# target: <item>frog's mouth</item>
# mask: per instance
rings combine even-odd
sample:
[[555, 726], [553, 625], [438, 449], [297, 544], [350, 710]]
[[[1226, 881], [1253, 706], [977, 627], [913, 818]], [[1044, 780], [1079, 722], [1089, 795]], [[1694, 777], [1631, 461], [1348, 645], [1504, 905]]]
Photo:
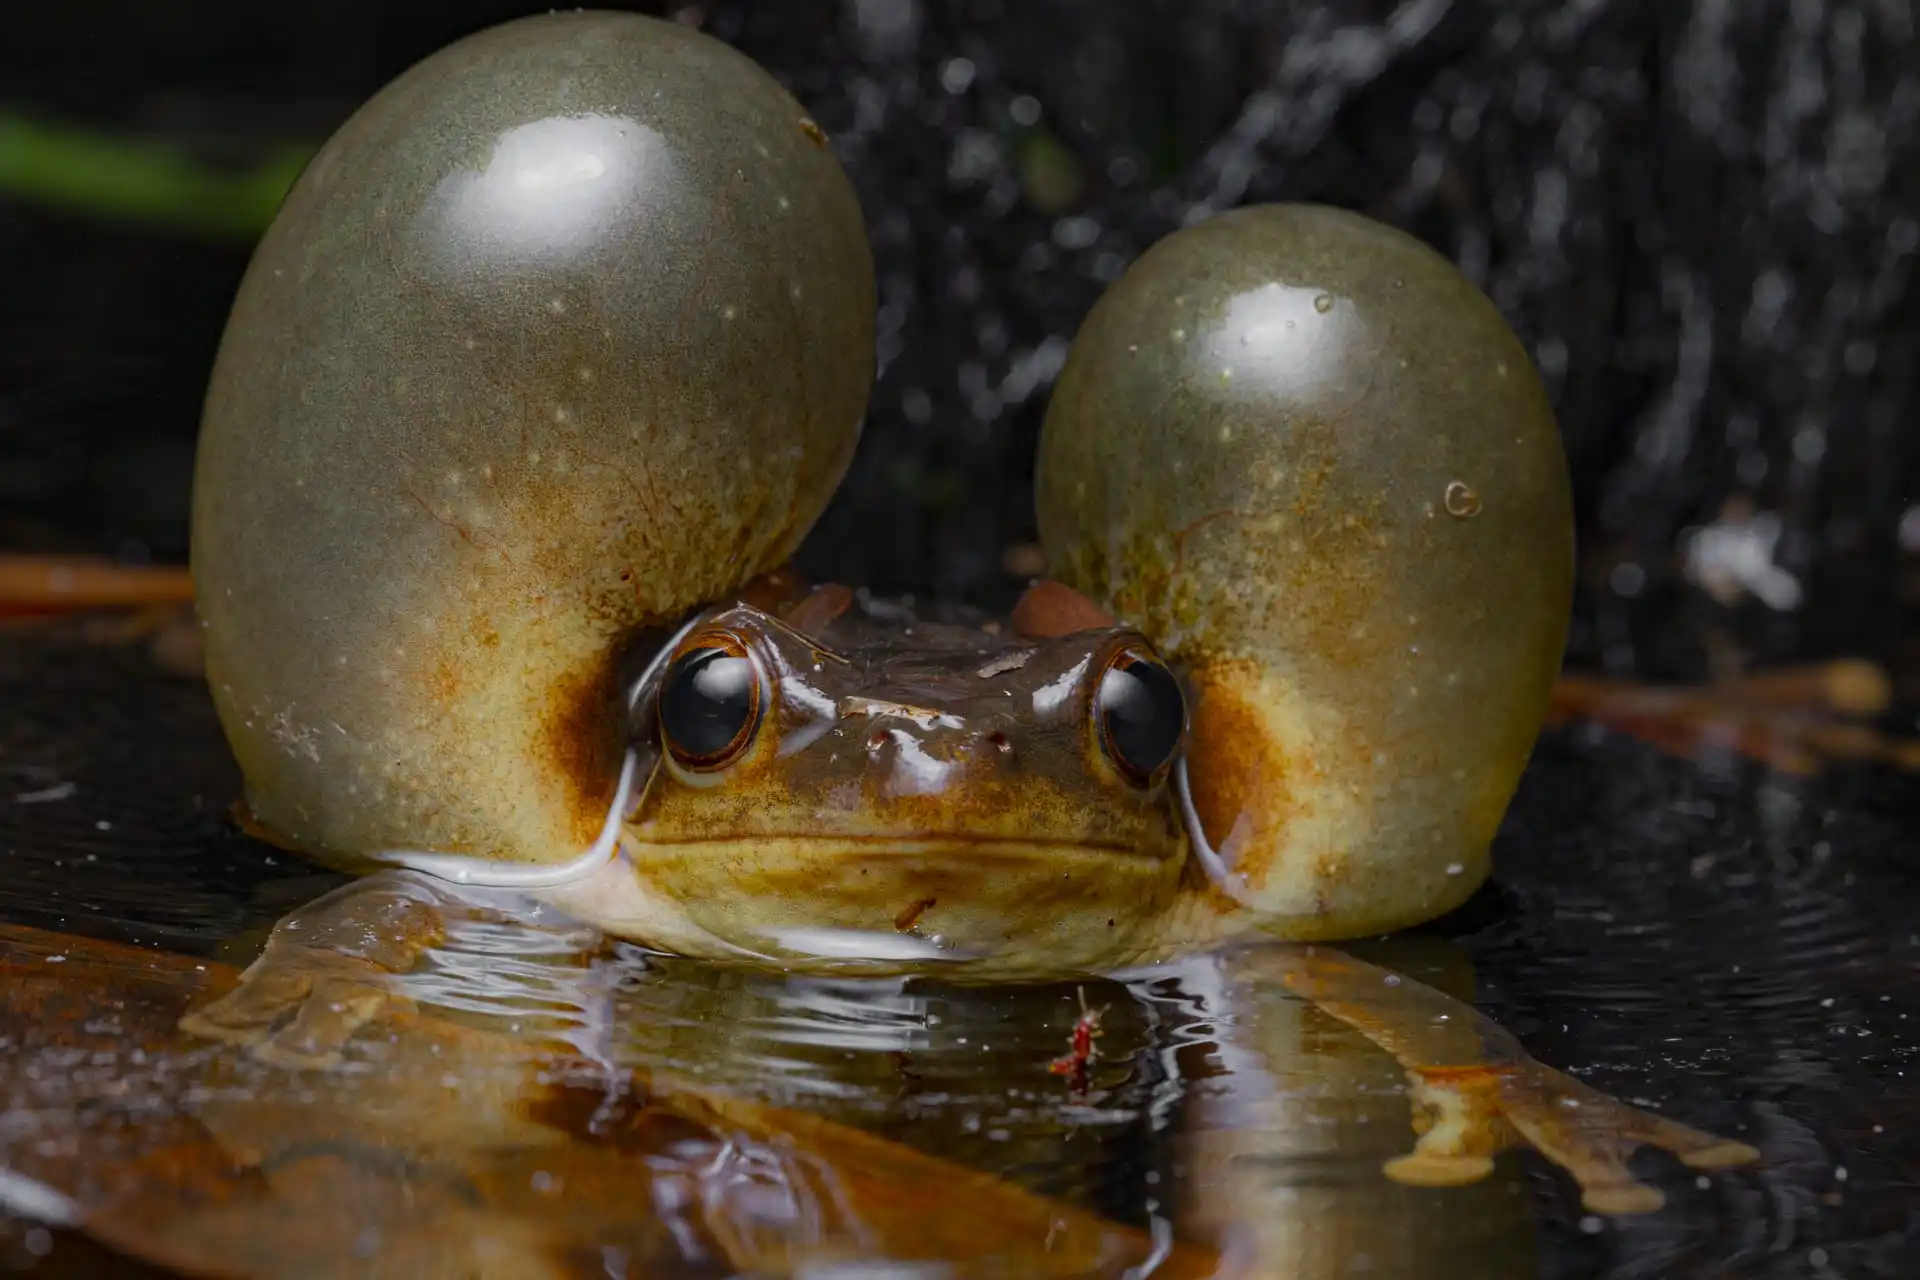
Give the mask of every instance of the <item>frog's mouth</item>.
[[903, 833], [818, 834], [647, 842], [630, 830], [623, 846], [636, 882], [705, 934], [774, 963], [827, 967], [969, 963], [1002, 975], [1060, 968], [1086, 970], [1138, 953], [1141, 938], [1161, 932], [1182, 892], [1182, 861], [1125, 842], [1070, 839], [1019, 839], [972, 833], [934, 836], [912, 829]]

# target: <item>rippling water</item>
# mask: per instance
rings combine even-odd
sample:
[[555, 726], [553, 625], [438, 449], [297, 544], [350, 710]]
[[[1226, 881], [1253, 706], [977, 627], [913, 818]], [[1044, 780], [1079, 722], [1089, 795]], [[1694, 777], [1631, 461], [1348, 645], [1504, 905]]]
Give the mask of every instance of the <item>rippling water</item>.
[[[1605, 1221], [1583, 1211], [1571, 1180], [1536, 1155], [1503, 1157], [1488, 1182], [1444, 1191], [1397, 1187], [1379, 1169], [1411, 1144], [1405, 1074], [1352, 1030], [1282, 990], [1249, 987], [1232, 964], [1206, 957], [1120, 981], [981, 990], [916, 980], [802, 980], [712, 967], [597, 940], [560, 917], [458, 925], [406, 984], [422, 1018], [368, 1028], [327, 1083], [166, 1036], [192, 988], [247, 960], [281, 912], [338, 882], [227, 833], [218, 819], [232, 773], [199, 689], [156, 674], [139, 654], [17, 633], [0, 638], [0, 703], [17, 708], [0, 742], [0, 921], [155, 948], [153, 962], [106, 964], [77, 941], [57, 961], [8, 934], [0, 1166], [45, 1182], [81, 1159], [70, 1193], [130, 1194], [181, 1174], [181, 1151], [279, 1152], [257, 1169], [348, 1160], [352, 1178], [267, 1176], [313, 1239], [271, 1216], [223, 1220], [222, 1248], [275, 1247], [311, 1262], [358, 1222], [374, 1255], [394, 1262], [433, 1241], [505, 1249], [528, 1224], [598, 1253], [560, 1273], [731, 1274], [717, 1259], [787, 1257], [794, 1241], [835, 1241], [844, 1275], [851, 1257], [999, 1257], [1004, 1274], [1210, 1273], [1218, 1260], [1285, 1259], [1285, 1274], [1464, 1276], [1910, 1275], [1917, 1096], [1908, 1071], [1920, 1040], [1920, 930], [1907, 903], [1915, 809], [1910, 782], [1868, 770], [1785, 781], [1735, 763], [1676, 762], [1632, 741], [1573, 729], [1544, 742], [1497, 847], [1498, 883], [1435, 928], [1355, 949], [1377, 963], [1474, 1000], [1545, 1061], [1618, 1098], [1761, 1147], [1762, 1167], [1698, 1175], [1644, 1151], [1632, 1167], [1670, 1200], [1660, 1214]], [[0, 1233], [15, 1262], [82, 1247], [16, 1218]], [[1058, 1073], [1085, 998], [1100, 1030], [1084, 1082]]]

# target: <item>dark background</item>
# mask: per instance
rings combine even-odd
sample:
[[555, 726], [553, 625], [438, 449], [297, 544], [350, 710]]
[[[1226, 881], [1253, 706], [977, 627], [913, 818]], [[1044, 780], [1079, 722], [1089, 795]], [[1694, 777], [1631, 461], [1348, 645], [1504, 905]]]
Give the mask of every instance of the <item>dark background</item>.
[[[1311, 198], [1359, 209], [1413, 230], [1485, 286], [1534, 352], [1560, 411], [1578, 497], [1583, 564], [1573, 661], [1664, 678], [1847, 652], [1880, 657], [1920, 696], [1920, 383], [1920, 5], [1903, 0], [1367, 0], [731, 0], [672, 11], [752, 54], [785, 80], [833, 137], [862, 195], [879, 268], [882, 371], [856, 467], [804, 555], [814, 570], [879, 586], [1005, 602], [1021, 581], [1006, 554], [1031, 540], [1030, 464], [1050, 379], [1084, 311], [1134, 255], [1188, 218], [1244, 201]], [[1911, 1275], [1919, 1241], [1912, 858], [1915, 788], [1885, 769], [1779, 779], [1739, 762], [1698, 769], [1628, 740], [1561, 729], [1545, 737], [1496, 849], [1500, 884], [1437, 930], [1464, 947], [1479, 974], [1479, 1004], [1549, 1063], [1576, 1065], [1592, 1085], [1764, 1146], [1768, 1165], [1696, 1184], [1672, 1165], [1636, 1161], [1674, 1196], [1677, 1211], [1589, 1232], [1567, 1183], [1534, 1161], [1544, 1275]], [[193, 433], [209, 364], [258, 215], [220, 206], [164, 226], [21, 193], [19, 118], [172, 149], [241, 177], [315, 144], [383, 81], [451, 38], [542, 5], [494, 3], [0, 0], [0, 549], [81, 550], [182, 560]], [[131, 653], [62, 647], [0, 654], [6, 793], [77, 779], [83, 806], [0, 806], [0, 851], [26, 849], [0, 878], [3, 914], [178, 946], [226, 917], [266, 864], [214, 830], [232, 782], [205, 699]]]
[[[637, 7], [695, 22], [772, 68], [826, 127], [862, 194], [879, 267], [881, 374], [855, 470], [803, 555], [810, 569], [893, 591], [928, 590], [999, 604], [1019, 585], [1006, 553], [1031, 540], [1030, 463], [1049, 384], [1080, 317], [1134, 254], [1186, 220], [1238, 203], [1282, 199], [1336, 202], [1405, 226], [1448, 254], [1491, 294], [1534, 352], [1558, 407], [1572, 465], [1584, 558], [1573, 660], [1661, 677], [1846, 652], [1879, 656], [1910, 680], [1920, 665], [1909, 623], [1920, 588], [1920, 451], [1914, 445], [1920, 347], [1920, 14], [1906, 0], [1551, 0], [1537, 4], [1423, 0], [765, 0]], [[153, 225], [6, 190], [9, 136], [0, 125], [0, 549], [81, 549], [181, 560], [193, 432], [209, 362], [248, 248], [246, 229]], [[384, 80], [452, 38], [541, 5], [347, 0], [264, 3], [11, 4], [0, 28], [0, 116], [90, 128], [183, 151], [240, 174], [288, 142], [310, 148]]]

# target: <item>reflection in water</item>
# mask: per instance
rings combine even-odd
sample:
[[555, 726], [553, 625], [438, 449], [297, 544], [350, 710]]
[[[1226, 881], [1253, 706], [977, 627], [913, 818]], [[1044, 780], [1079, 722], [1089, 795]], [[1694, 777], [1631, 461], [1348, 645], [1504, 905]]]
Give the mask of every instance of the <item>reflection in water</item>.
[[[1534, 1235], [1528, 1202], [1511, 1166], [1474, 1187], [1427, 1191], [1390, 1184], [1380, 1168], [1411, 1145], [1405, 1077], [1395, 1062], [1355, 1032], [1282, 989], [1265, 989], [1229, 957], [1204, 958], [1144, 971], [1121, 983], [976, 990], [907, 979], [803, 979], [713, 967], [618, 944], [606, 955], [569, 954], [561, 929], [492, 924], [461, 927], [403, 987], [412, 999], [517, 1037], [558, 1037], [613, 1078], [694, 1081], [703, 1093], [776, 1104], [879, 1135], [1138, 1228], [1148, 1237], [1214, 1246], [1258, 1275], [1334, 1276], [1360, 1269], [1401, 1276], [1487, 1276], [1530, 1272]], [[860, 1229], [830, 1163], [689, 1132], [648, 1157], [655, 1214], [692, 1248], [691, 1211], [755, 1237], [784, 1232], [814, 1239]], [[1095, 1055], [1083, 1084], [1064, 1079], [1052, 1066], [1070, 1046], [1083, 995], [1099, 1015]]]
[[[551, 1050], [477, 1023], [515, 1024], [527, 1010], [581, 1028], [604, 988], [583, 979], [594, 967], [558, 961], [551, 979], [524, 969], [463, 994], [459, 1025], [428, 1010], [394, 1016], [355, 1040], [338, 1070], [288, 1071], [182, 1039], [175, 1029], [182, 1009], [233, 985], [232, 969], [15, 927], [0, 927], [0, 1017], [9, 1050], [0, 1060], [0, 1165], [10, 1206], [59, 1205], [60, 1219], [121, 1250], [197, 1273], [281, 1276], [832, 1275], [859, 1263], [905, 1268], [953, 1262], [938, 1274], [1064, 1276], [1141, 1274], [1199, 1276], [1214, 1270], [1210, 1256], [802, 1111], [778, 1110], [752, 1097]], [[532, 955], [551, 938], [512, 947]]]

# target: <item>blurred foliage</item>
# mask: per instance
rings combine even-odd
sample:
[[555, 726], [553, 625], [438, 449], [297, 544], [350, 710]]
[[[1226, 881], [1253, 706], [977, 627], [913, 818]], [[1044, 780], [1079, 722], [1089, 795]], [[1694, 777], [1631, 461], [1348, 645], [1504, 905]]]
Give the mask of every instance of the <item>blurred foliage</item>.
[[180, 149], [150, 140], [118, 137], [90, 129], [52, 124], [0, 109], [0, 193], [93, 215], [142, 221], [195, 234], [252, 241], [262, 233], [317, 144], [278, 146], [249, 171], [232, 173], [205, 165]]

